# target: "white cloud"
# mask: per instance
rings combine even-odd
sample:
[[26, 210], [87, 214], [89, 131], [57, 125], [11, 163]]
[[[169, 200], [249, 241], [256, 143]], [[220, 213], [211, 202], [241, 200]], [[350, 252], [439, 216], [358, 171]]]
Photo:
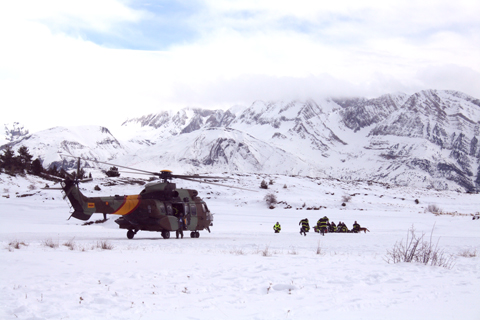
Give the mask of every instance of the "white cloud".
[[71, 1], [17, 1], [0, 4], [0, 103], [7, 111], [4, 115], [5, 122], [19, 121], [34, 129], [47, 126], [77, 123], [98, 124], [119, 123], [127, 118], [174, 107], [189, 105], [204, 107], [227, 107], [238, 102], [248, 104], [258, 99], [301, 99], [343, 94], [373, 96], [394, 91], [413, 91], [426, 88], [455, 89], [480, 98], [479, 76], [480, 72], [480, 28], [475, 15], [480, 5], [473, 1], [458, 1], [453, 4], [445, 1], [424, 2], [402, 1], [387, 2], [339, 1], [329, 4], [301, 0], [294, 3], [278, 1], [206, 1], [206, 8], [178, 23], [197, 27], [199, 37], [189, 42], [180, 40], [163, 52], [111, 49], [95, 44], [82, 35], [82, 30], [92, 30], [105, 35], [114, 34], [125, 25], [151, 19], [154, 13], [129, 9], [128, 3], [111, 0], [72, 2]]

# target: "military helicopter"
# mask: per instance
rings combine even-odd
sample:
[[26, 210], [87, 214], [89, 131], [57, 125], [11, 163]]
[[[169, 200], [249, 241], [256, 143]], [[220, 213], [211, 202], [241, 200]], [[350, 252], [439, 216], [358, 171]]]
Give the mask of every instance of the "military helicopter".
[[[139, 230], [161, 232], [163, 239], [169, 239], [171, 231], [177, 231], [181, 228], [190, 231], [190, 238], [199, 238], [201, 230], [206, 230], [210, 232], [210, 228], [213, 224], [213, 215], [204, 201], [198, 195], [197, 190], [177, 188], [175, 183], [169, 182], [174, 178], [240, 189], [242, 188], [211, 182], [201, 181], [197, 179], [229, 179], [224, 177], [220, 177], [193, 175], [175, 175], [169, 170], [163, 170], [159, 172], [152, 172], [85, 158], [77, 158], [77, 175], [67, 175], [66, 179], [60, 181], [61, 187], [74, 210], [70, 217], [86, 221], [95, 213], [103, 213], [105, 217], [109, 214], [120, 215], [115, 221], [121, 229], [127, 229], [127, 239], [132, 239]], [[87, 181], [80, 179], [80, 159], [101, 164], [113, 165], [117, 167], [135, 171], [135, 173], [146, 174], [159, 177], [161, 181], [147, 183], [142, 191], [136, 195], [119, 195], [104, 197], [86, 197], [78, 187], [79, 183]]]

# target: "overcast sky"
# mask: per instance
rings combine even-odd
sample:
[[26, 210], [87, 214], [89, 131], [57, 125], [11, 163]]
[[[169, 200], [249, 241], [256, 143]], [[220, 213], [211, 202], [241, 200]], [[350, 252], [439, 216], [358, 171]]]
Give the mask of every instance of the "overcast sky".
[[135, 1], [105, 0], [15, 0], [0, 2], [0, 85], [1, 125], [15, 121], [23, 123], [31, 132], [58, 125], [89, 124], [102, 125], [119, 124], [128, 118], [180, 107], [227, 108], [236, 104], [248, 105], [257, 100], [284, 100], [316, 98], [328, 96], [356, 96], [373, 97], [398, 91], [411, 93], [424, 89], [454, 89], [480, 99], [480, 0], [413, 0], [387, 1], [336, 0], [328, 2], [305, 0], [288, 1], [276, 0]]

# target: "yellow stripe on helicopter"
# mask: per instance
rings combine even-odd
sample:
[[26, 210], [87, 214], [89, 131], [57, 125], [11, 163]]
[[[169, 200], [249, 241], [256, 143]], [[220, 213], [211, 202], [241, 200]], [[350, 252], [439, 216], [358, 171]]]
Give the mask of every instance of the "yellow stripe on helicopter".
[[137, 208], [140, 202], [140, 198], [139, 195], [129, 195], [131, 196], [126, 196], [123, 203], [122, 204], [113, 214], [120, 215], [125, 215], [130, 213]]

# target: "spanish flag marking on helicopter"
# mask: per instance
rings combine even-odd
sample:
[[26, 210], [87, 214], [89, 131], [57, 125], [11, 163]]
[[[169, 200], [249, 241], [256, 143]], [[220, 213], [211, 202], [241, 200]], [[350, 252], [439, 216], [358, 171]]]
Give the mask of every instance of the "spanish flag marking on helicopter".
[[125, 197], [123, 202], [122, 205], [112, 214], [122, 215], [126, 215], [130, 213], [137, 208], [140, 202], [140, 198], [139, 195], [131, 195]]

